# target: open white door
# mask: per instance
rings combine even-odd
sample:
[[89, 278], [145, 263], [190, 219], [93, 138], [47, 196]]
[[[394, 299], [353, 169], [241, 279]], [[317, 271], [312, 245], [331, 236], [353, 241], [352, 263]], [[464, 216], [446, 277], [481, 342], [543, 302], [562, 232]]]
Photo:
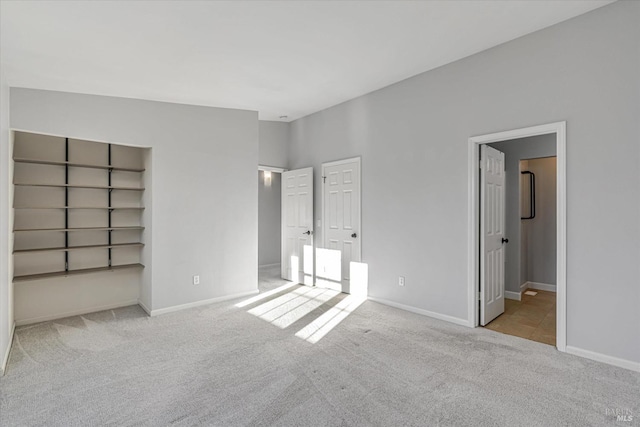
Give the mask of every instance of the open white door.
[[480, 229], [480, 271], [481, 311], [480, 322], [483, 327], [504, 312], [505, 261], [503, 245], [507, 242], [504, 235], [505, 215], [505, 168], [504, 153], [486, 145], [481, 145], [481, 185], [480, 210], [481, 214]]
[[357, 262], [361, 261], [360, 171], [360, 158], [356, 158], [323, 164], [322, 170], [323, 180], [323, 216], [324, 220], [323, 249], [318, 249], [317, 282], [318, 286], [326, 287], [346, 293], [351, 293], [351, 261]]
[[281, 271], [282, 278], [291, 281], [311, 286], [313, 285], [313, 168], [305, 168], [282, 173], [282, 190], [281, 194], [282, 202], [281, 216], [282, 220], [282, 248]]

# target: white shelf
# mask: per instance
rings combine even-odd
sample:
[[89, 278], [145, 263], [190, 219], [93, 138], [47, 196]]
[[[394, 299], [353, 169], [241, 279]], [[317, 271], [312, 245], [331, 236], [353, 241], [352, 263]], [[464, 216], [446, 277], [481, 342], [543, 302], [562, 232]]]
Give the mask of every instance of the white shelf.
[[32, 187], [43, 187], [66, 188], [71, 188], [94, 189], [117, 190], [140, 191], [144, 191], [146, 188], [131, 187], [109, 186], [101, 186], [66, 184], [36, 184], [18, 183], [14, 183], [15, 186]]
[[15, 229], [14, 232], [65, 232], [88, 231], [101, 231], [124, 230], [144, 230], [144, 227], [140, 226], [122, 226], [118, 227], [86, 227], [64, 228], [54, 228], [32, 229]]
[[80, 250], [95, 249], [109, 249], [113, 248], [134, 247], [140, 247], [145, 245], [139, 242], [131, 243], [96, 245], [76, 246], [66, 247], [62, 247], [42, 248], [32, 249], [14, 250], [13, 254], [39, 253], [44, 252], [60, 252]]
[[144, 172], [145, 168], [130, 168], [122, 167], [111, 165], [101, 165], [97, 164], [81, 163], [68, 161], [60, 161], [40, 159], [18, 158], [13, 158], [14, 162], [23, 163], [37, 164], [50, 165], [65, 166], [86, 168], [90, 168], [110, 170], [116, 171], [139, 172]]
[[133, 268], [144, 268], [144, 265], [140, 264], [127, 264], [123, 265], [119, 265], [107, 267], [103, 267], [83, 269], [64, 271], [60, 271], [36, 274], [14, 276], [13, 282], [17, 282], [30, 281], [58, 277], [63, 277], [75, 275], [111, 271]]
[[14, 209], [21, 210], [54, 210], [58, 209], [62, 210], [65, 209], [88, 210], [144, 210], [146, 207], [119, 207], [97, 206], [41, 206], [39, 207], [14, 207]]

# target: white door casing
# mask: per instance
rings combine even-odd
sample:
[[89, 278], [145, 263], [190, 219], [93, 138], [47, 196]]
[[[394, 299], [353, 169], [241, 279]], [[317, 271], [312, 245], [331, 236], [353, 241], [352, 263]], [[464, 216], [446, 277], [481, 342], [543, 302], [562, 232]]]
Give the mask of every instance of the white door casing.
[[480, 259], [481, 325], [484, 326], [504, 312], [505, 260], [504, 244], [506, 243], [504, 231], [505, 221], [505, 154], [487, 145], [481, 145], [481, 185], [480, 210], [481, 214], [480, 229], [481, 234], [480, 245]]
[[282, 242], [281, 275], [283, 279], [312, 286], [313, 282], [313, 167], [283, 172], [281, 182], [282, 187], [281, 196]]
[[556, 275], [556, 346], [559, 351], [567, 352], [567, 198], [566, 171], [567, 155], [566, 151], [567, 137], [567, 121], [551, 123], [475, 136], [469, 138], [468, 143], [468, 234], [468, 326], [477, 327], [479, 323], [478, 311], [479, 307], [477, 295], [480, 280], [479, 269], [479, 218], [480, 214], [478, 193], [479, 189], [478, 180], [479, 176], [478, 169], [479, 150], [482, 145], [497, 142], [514, 140], [539, 135], [554, 134], [556, 138], [557, 174], [556, 222], [557, 229], [556, 250], [556, 262], [557, 266]]
[[[323, 249], [318, 250], [318, 263], [317, 267], [318, 285], [328, 287], [346, 293], [351, 293], [350, 262], [361, 262], [361, 164], [360, 157], [322, 164], [323, 190]], [[332, 274], [329, 270], [336, 272], [338, 265], [334, 266], [339, 258], [339, 270], [338, 274]]]

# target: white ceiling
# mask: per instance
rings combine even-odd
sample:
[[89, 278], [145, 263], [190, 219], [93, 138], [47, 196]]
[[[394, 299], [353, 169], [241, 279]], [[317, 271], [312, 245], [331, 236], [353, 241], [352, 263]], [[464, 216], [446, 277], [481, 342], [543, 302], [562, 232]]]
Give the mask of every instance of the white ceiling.
[[106, 95], [260, 111], [261, 120], [293, 120], [600, 7], [612, 1], [479, 1], [472, 1], [95, 1], [1, 1], [0, 12], [1, 62], [9, 85], [14, 86]]

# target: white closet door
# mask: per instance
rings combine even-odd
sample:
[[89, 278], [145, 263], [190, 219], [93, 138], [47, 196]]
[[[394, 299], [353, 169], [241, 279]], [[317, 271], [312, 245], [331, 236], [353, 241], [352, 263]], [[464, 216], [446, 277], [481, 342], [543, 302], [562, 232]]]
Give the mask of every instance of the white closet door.
[[[324, 249], [330, 250], [325, 254], [326, 262], [318, 266], [317, 276], [325, 275], [329, 280], [320, 282], [326, 286], [347, 293], [351, 293], [351, 261], [361, 262], [361, 254], [360, 175], [360, 159], [351, 159], [342, 161], [323, 164], [323, 194], [324, 205], [323, 209], [324, 227]], [[339, 267], [333, 265], [339, 259], [340, 273], [332, 273]]]
[[283, 279], [312, 286], [313, 282], [313, 168], [305, 168], [282, 173], [282, 190], [281, 194], [282, 200], [282, 247], [281, 274]]

